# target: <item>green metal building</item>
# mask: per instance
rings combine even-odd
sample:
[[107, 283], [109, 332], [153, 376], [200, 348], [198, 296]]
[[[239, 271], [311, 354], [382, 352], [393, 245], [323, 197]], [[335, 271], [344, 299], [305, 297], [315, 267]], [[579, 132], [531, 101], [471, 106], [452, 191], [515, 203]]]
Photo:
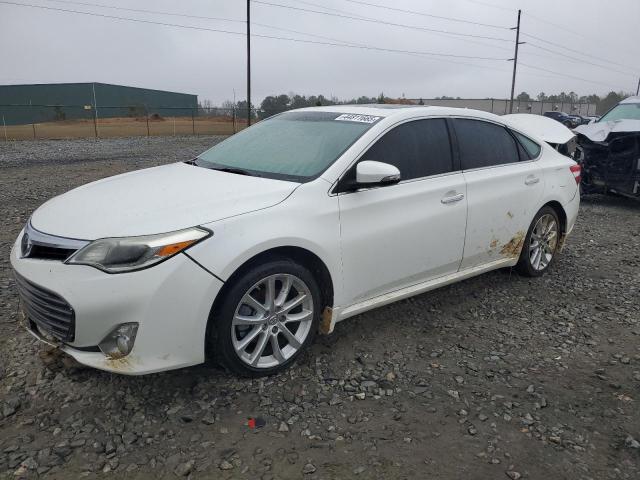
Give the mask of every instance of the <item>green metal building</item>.
[[14, 85], [0, 85], [0, 113], [6, 125], [18, 125], [54, 121], [92, 118], [96, 113], [99, 118], [128, 117], [138, 117], [157, 114], [164, 117], [197, 115], [197, 95], [101, 83], [86, 83], [36, 84]]

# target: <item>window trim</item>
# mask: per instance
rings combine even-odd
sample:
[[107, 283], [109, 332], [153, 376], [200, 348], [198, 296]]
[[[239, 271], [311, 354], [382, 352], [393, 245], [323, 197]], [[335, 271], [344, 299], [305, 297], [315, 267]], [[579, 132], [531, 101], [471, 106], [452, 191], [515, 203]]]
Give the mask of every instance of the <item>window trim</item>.
[[526, 148], [516, 135], [519, 135], [526, 138], [533, 143], [538, 147], [538, 155], [532, 158], [525, 160], [521, 160], [520, 163], [528, 161], [536, 161], [541, 157], [542, 153], [543, 146], [536, 141], [530, 138], [530, 136], [521, 132], [521, 131], [507, 127], [507, 129], [524, 151], [528, 154], [528, 152]]
[[456, 115], [450, 117], [453, 129], [456, 133], [455, 138], [458, 145], [459, 164], [461, 172], [471, 172], [495, 168], [499, 168], [514, 165], [538, 161], [542, 155], [543, 149], [542, 145], [539, 145], [538, 142], [533, 141], [540, 146], [540, 152], [536, 158], [527, 160], [520, 160], [520, 151], [517, 152], [519, 161], [515, 162], [511, 162], [488, 166], [465, 169], [462, 168], [462, 158], [459, 154], [458, 134], [455, 125], [455, 119], [468, 120], [473, 120], [492, 124], [501, 127], [506, 130], [516, 143], [520, 144], [516, 137], [512, 134], [512, 130], [517, 132], [529, 138], [529, 135], [525, 134], [502, 123], [488, 119], [477, 117]]
[[[436, 115], [434, 116], [422, 116], [399, 120], [395, 123], [389, 126], [379, 134], [360, 151], [352, 162], [339, 174], [337, 179], [333, 182], [329, 191], [329, 196], [333, 196], [356, 193], [361, 191], [372, 190], [380, 188], [392, 188], [399, 185], [462, 173], [461, 166], [457, 154], [457, 145], [455, 145], [455, 136], [449, 121], [451, 117], [444, 115]], [[445, 121], [445, 127], [447, 128], [452, 164], [452, 171], [426, 176], [402, 180], [392, 185], [369, 187], [351, 191], [338, 191], [338, 188], [345, 175], [361, 161], [370, 148], [384, 136], [392, 130], [404, 124], [416, 121], [425, 120], [436, 120], [441, 119]]]

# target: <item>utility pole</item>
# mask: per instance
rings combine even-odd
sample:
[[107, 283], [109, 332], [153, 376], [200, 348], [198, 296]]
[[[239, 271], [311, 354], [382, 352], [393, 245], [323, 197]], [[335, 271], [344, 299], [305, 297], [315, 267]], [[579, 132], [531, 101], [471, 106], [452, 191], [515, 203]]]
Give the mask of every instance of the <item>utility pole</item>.
[[514, 63], [513, 69], [513, 73], [511, 91], [510, 104], [509, 109], [509, 113], [513, 113], [513, 103], [515, 91], [515, 86], [517, 69], [518, 55], [519, 45], [524, 43], [519, 41], [520, 37], [520, 28], [521, 14], [521, 10], [518, 10], [517, 26], [510, 30], [516, 30], [515, 54], [513, 59], [511, 59]]
[[251, 126], [251, 68], [250, 45], [250, 0], [247, 0], [247, 126]]
[[640, 80], [639, 78], [636, 94], [636, 96], [640, 95]]

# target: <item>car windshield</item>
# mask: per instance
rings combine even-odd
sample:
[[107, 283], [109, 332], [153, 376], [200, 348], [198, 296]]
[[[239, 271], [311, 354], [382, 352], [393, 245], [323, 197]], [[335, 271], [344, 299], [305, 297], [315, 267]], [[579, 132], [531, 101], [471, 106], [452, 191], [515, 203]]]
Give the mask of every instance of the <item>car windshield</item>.
[[601, 117], [600, 122], [607, 121], [611, 121], [625, 119], [640, 120], [640, 103], [630, 103], [628, 104], [620, 104], [615, 107], [603, 116]]
[[349, 147], [382, 117], [331, 112], [305, 111], [284, 113], [258, 123], [253, 126], [234, 135], [201, 154], [194, 162], [199, 166], [244, 174], [295, 181], [305, 181], [316, 177], [332, 164]]

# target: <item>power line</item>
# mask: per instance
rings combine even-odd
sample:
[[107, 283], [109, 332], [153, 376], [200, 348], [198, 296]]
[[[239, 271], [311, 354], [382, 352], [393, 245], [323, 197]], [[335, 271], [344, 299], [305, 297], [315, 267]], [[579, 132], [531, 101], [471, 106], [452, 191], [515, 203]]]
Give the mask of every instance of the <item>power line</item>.
[[[558, 24], [545, 19], [530, 13], [527, 9], [524, 12], [528, 18], [531, 18], [539, 22], [546, 23], [559, 29], [563, 32], [567, 32], [581, 37], [588, 40], [592, 41], [593, 38], [577, 31], [566, 27], [565, 25]], [[586, 54], [581, 51], [569, 48], [557, 43], [550, 42], [523, 32], [523, 34], [529, 37], [554, 46], [560, 47], [573, 52], [595, 59], [623, 67], [627, 67], [627, 65], [620, 64], [597, 56]], [[463, 0], [465, 1], [476, 4], [504, 11], [515, 12], [516, 10], [512, 8], [504, 7], [478, 0]]]
[[350, 15], [327, 12], [286, 5], [258, 0], [251, 0], [256, 4], [264, 5], [317, 14], [359, 21], [386, 25], [421, 31], [434, 32], [449, 35], [498, 41], [505, 42], [511, 42], [511, 40], [503, 38], [455, 32], [405, 24], [398, 23], [364, 17], [358, 17]]
[[504, 11], [507, 11], [512, 13], [517, 11], [516, 9], [500, 6], [493, 4], [477, 0], [466, 0], [467, 2], [476, 4]]
[[[327, 7], [323, 5], [301, 0], [297, 0], [297, 3], [301, 3], [307, 5], [346, 14], [349, 15], [357, 15], [361, 19], [365, 19], [374, 21], [378, 21], [378, 19], [361, 15], [354, 12]], [[506, 51], [511, 52], [510, 48], [500, 46], [486, 43], [466, 38], [461, 38], [453, 37], [452, 39], [486, 47]], [[430, 32], [438, 35], [442, 35], [446, 36], [449, 34], [445, 34], [437, 32]]]
[[[254, 37], [321, 45], [353, 48], [394, 53], [410, 54], [439, 57], [494, 61], [505, 61], [505, 58], [493, 57], [485, 57], [442, 53], [436, 52], [416, 51], [378, 47], [366, 45], [331, 42], [325, 42], [295, 38], [274, 36], [261, 34], [253, 34]], [[75, 10], [50, 7], [39, 5], [26, 4], [0, 0], [0, 4], [5, 4], [17, 6], [34, 8], [99, 17], [103, 18], [149, 24], [212, 32], [241, 36], [245, 37], [247, 33], [187, 25], [170, 23], [110, 15], [93, 12], [87, 12]]]
[[350, 3], [351, 3], [373, 7], [393, 11], [404, 13], [417, 15], [432, 18], [473, 25], [506, 30], [510, 30], [510, 27], [471, 21], [452, 17], [442, 16], [411, 10], [402, 9], [378, 4], [370, 3], [358, 0], [343, 0]]
[[[244, 20], [207, 16], [188, 14], [155, 10], [130, 8], [96, 3], [83, 2], [70, 0], [46, 0], [44, 1], [100, 8], [158, 15], [162, 15], [178, 17], [217, 21], [223, 22], [236, 23], [244, 25], [247, 22]], [[334, 38], [276, 26], [252, 21], [251, 25], [259, 26], [270, 29], [333, 41], [355, 45], [362, 45], [362, 44], [340, 40]], [[461, 40], [483, 46], [507, 51], [511, 51], [507, 48], [471, 40], [461, 39]], [[298, 3], [321, 7], [330, 10], [344, 12], [346, 11], [334, 9], [313, 3], [304, 1], [299, 1]]]
[[[352, 48], [393, 53], [432, 57], [436, 60], [478, 68], [486, 68], [496, 71], [506, 71], [484, 65], [472, 64], [451, 60], [449, 58], [495, 61], [506, 61], [506, 58], [471, 56], [441, 53], [384, 48], [362, 44], [350, 43], [329, 37], [323, 37], [293, 30], [281, 29], [290, 32], [319, 37], [332, 40], [328, 42], [324, 42], [295, 38], [258, 34], [252, 34], [255, 37], [303, 43], [339, 47]], [[140, 23], [227, 34], [246, 37], [246, 33], [203, 27], [155, 21], [110, 15], [94, 12], [90, 12], [13, 2], [4, 0], [0, 0], [0, 4], [3, 4], [76, 14], [92, 16], [114, 20], [125, 21]], [[562, 77], [605, 86], [611, 89], [611, 86], [602, 82], [588, 80], [583, 78], [570, 75], [560, 74], [554, 71], [531, 65], [520, 63], [524, 67], [549, 73], [557, 77]], [[240, 20], [226, 19], [218, 17], [200, 17], [192, 15], [165, 12], [145, 11], [144, 13], [162, 14], [235, 22], [245, 22]], [[279, 27], [263, 24], [255, 24], [269, 28], [280, 29]], [[528, 75], [551, 78], [547, 75], [528, 73]], [[123, 7], [115, 7], [100, 5], [105, 8], [115, 8], [126, 9]], [[86, 4], [94, 7], [100, 4]], [[66, 4], [72, 2], [65, 0]]]
[[573, 49], [565, 46], [561, 44], [555, 43], [533, 35], [525, 33], [522, 34], [525, 36], [537, 40], [541, 42], [567, 50], [576, 53], [580, 55], [598, 60], [625, 68], [629, 67], [626, 65], [611, 61], [604, 58], [599, 57], [585, 53], [579, 50]]
[[[485, 47], [504, 51], [511, 52], [511, 48], [487, 43], [462, 37], [451, 37], [448, 33], [430, 32], [439, 35], [443, 35], [450, 39], [464, 42]], [[349, 16], [358, 15], [359, 19], [365, 19], [365, 21], [379, 22], [379, 19], [368, 17], [349, 11], [332, 8], [320, 4], [299, 0], [296, 2], [299, 3], [327, 10], [343, 13]], [[317, 12], [322, 14], [327, 12]], [[251, 0], [255, 3], [256, 3], [256, 0]], [[286, 9], [288, 6], [283, 5]], [[292, 9], [296, 9], [295, 7], [291, 7]], [[508, 40], [504, 39], [502, 40], [506, 41]]]
[[240, 23], [245, 24], [246, 20], [238, 20], [219, 17], [203, 16], [179, 13], [132, 8], [109, 5], [68, 0], [44, 0], [49, 2], [62, 3], [83, 6], [95, 7], [118, 10], [140, 13], [155, 14], [180, 17], [186, 18], [201, 19], [219, 21]]
[[[593, 38], [575, 30], [570, 29], [563, 25], [558, 24], [542, 18], [534, 15], [528, 12], [527, 11], [527, 16], [533, 18], [534, 20], [554, 26], [564, 32], [570, 33], [574, 35], [590, 41], [594, 40]], [[626, 54], [635, 56], [637, 53], [632, 53], [628, 51], [625, 51]]]
[[[561, 52], [543, 47], [531, 42], [527, 42], [526, 45], [544, 51], [557, 55], [575, 63], [585, 64], [594, 66], [618, 73], [630, 76], [636, 77], [638, 76], [634, 73], [617, 70], [611, 67], [589, 61], [568, 55]], [[541, 56], [543, 58], [554, 59], [553, 57]], [[557, 58], [554, 60], [558, 60]]]
[[296, 3], [302, 4], [314, 7], [321, 8], [325, 10], [341, 13], [349, 15], [355, 15], [362, 18], [367, 18], [363, 15], [360, 15], [357, 13], [340, 9], [333, 8], [323, 5], [306, 1], [301, 0], [297, 0]]
[[[205, 16], [144, 9], [136, 9], [102, 4], [96, 3], [82, 2], [70, 0], [45, 0], [45, 1], [77, 5], [94, 7], [151, 14], [208, 20], [245, 24], [245, 20], [240, 20], [217, 17]], [[342, 42], [333, 38], [324, 36], [275, 26], [256, 22], [250, 24], [275, 30], [329, 40]], [[510, 49], [490, 44], [462, 38], [459, 40], [474, 44], [506, 51], [510, 51]], [[313, 3], [304, 1], [298, 1], [304, 4], [341, 12], [350, 13], [342, 10], [334, 9]], [[346, 43], [358, 44], [354, 42], [343, 42]]]
[[[152, 14], [157, 15], [162, 15], [198, 19], [218, 21], [223, 22], [236, 23], [246, 25], [246, 20], [233, 19], [220, 17], [205, 16], [153, 10], [137, 9], [95, 3], [81, 2], [69, 0], [44, 0], [51, 2], [61, 3], [101, 8]], [[250, 25], [258, 26], [275, 30], [334, 41], [341, 41], [334, 38], [300, 31], [252, 21]]]
[[528, 68], [545, 72], [550, 73], [558, 77], [563, 77], [581, 81], [605, 86], [608, 88], [614, 88], [609, 84], [597, 81], [590, 80], [580, 77], [564, 74], [559, 73], [555, 71], [542, 68], [520, 62], [520, 65]]

